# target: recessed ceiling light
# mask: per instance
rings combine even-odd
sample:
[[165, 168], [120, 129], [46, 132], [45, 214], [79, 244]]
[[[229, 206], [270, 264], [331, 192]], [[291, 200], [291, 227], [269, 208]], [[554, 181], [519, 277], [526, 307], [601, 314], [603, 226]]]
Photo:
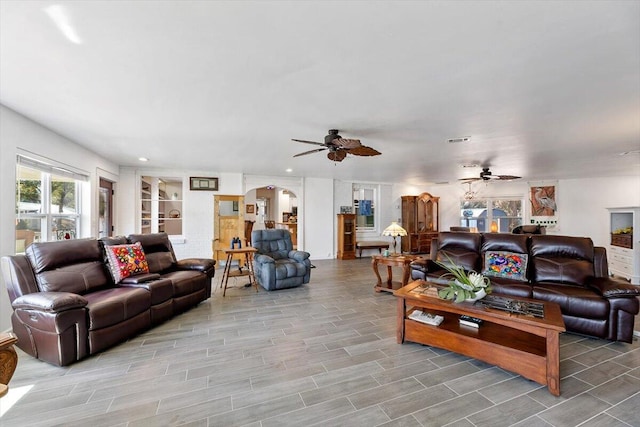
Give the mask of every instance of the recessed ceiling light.
[[139, 157], [138, 160], [142, 162], [148, 162], [149, 160], [148, 158], [144, 157]]
[[291, 168], [287, 168], [286, 171], [287, 173], [291, 173], [293, 170]]

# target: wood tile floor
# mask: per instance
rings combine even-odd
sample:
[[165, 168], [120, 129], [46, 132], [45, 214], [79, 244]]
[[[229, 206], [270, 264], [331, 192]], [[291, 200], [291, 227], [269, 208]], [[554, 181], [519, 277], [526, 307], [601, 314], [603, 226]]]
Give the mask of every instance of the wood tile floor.
[[210, 426], [443, 426], [640, 426], [640, 343], [621, 344], [569, 334], [561, 335], [561, 397], [554, 397], [542, 386], [498, 368], [442, 350], [414, 344], [397, 345], [395, 335], [395, 298], [391, 295], [373, 293], [374, 276], [368, 258], [351, 261], [316, 261], [310, 284], [290, 290], [267, 292], [243, 287], [239, 277], [224, 299], [219, 289], [211, 300], [121, 345], [66, 368], [53, 367], [20, 353], [19, 365], [11, 384], [12, 392], [33, 386], [0, 420], [1, 426]]

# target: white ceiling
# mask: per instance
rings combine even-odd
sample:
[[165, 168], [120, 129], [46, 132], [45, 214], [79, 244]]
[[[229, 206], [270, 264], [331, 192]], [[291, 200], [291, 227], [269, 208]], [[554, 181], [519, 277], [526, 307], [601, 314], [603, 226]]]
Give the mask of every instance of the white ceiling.
[[[490, 165], [494, 174], [518, 175], [530, 180], [640, 174], [640, 153], [620, 157], [621, 152], [640, 150], [640, 1], [371, 2], [179, 1], [0, 1], [0, 102], [32, 119], [122, 165], [138, 165], [138, 156], [150, 157], [150, 167], [285, 176], [291, 167], [291, 175], [423, 184], [479, 175], [480, 168], [462, 169], [463, 162]], [[376, 157], [351, 157], [334, 165], [323, 152], [294, 159], [294, 154], [314, 148], [290, 138], [322, 141], [329, 128], [338, 128], [343, 137], [356, 138], [384, 153]], [[56, 4], [79, 40], [74, 43], [53, 22], [46, 10]], [[446, 139], [471, 135], [470, 144], [447, 144]]]

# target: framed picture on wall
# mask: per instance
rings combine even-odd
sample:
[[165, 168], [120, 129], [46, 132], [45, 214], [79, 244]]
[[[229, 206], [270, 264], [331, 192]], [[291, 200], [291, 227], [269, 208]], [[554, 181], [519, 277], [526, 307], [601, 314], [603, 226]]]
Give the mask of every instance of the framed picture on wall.
[[190, 177], [190, 190], [203, 191], [218, 191], [218, 178], [212, 177]]
[[254, 214], [255, 212], [255, 205], [253, 204], [247, 204], [246, 207], [246, 213], [249, 214]]
[[558, 188], [557, 181], [551, 182], [529, 182], [530, 214], [530, 224], [544, 226], [549, 230], [558, 230]]
[[233, 212], [238, 212], [239, 208], [239, 202], [237, 201], [233, 201], [232, 204], [232, 208]]

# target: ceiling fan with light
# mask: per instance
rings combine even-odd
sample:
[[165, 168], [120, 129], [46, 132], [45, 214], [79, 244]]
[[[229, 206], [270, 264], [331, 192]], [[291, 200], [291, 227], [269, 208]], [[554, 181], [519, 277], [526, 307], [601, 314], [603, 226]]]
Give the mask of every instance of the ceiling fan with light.
[[328, 150], [327, 157], [334, 162], [340, 162], [349, 154], [360, 156], [373, 156], [380, 155], [380, 152], [370, 147], [362, 145], [360, 140], [342, 138], [338, 133], [339, 131], [335, 129], [331, 129], [325, 137], [323, 143], [311, 141], [295, 139], [292, 139], [292, 141], [316, 145], [321, 147], [294, 155], [293, 157], [297, 157], [310, 154], [321, 151]]
[[489, 167], [484, 167], [480, 173], [479, 177], [461, 178], [460, 181], [465, 182], [470, 182], [482, 180], [484, 181], [495, 180], [512, 180], [519, 179], [522, 177], [510, 175], [493, 175]]

